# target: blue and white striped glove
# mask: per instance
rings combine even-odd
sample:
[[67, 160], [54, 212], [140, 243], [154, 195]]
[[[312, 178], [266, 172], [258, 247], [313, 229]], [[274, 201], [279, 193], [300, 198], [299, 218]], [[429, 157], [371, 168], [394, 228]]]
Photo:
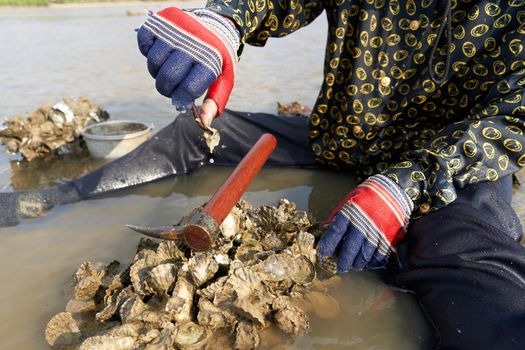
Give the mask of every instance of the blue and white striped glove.
[[234, 24], [228, 19], [212, 11], [205, 9], [196, 9], [188, 11], [184, 11], [174, 7], [170, 7], [160, 11], [156, 14], [150, 13], [148, 19], [139, 29], [137, 35], [139, 48], [142, 54], [147, 57], [148, 72], [156, 79], [156, 88], [163, 95], [172, 99], [172, 103], [180, 110], [190, 108], [196, 99], [208, 91], [207, 97], [213, 100], [218, 108], [218, 114], [223, 112], [233, 87], [237, 57], [236, 53], [239, 47], [240, 39], [239, 33]]
[[318, 244], [318, 255], [321, 260], [325, 257], [337, 255], [337, 272], [343, 273], [353, 270], [380, 268], [385, 266], [391, 253], [395, 251], [395, 246], [402, 240], [405, 235], [410, 216], [413, 210], [413, 203], [401, 188], [394, 181], [383, 175], [373, 175], [355, 189], [351, 191], [334, 211], [328, 220], [330, 226]]

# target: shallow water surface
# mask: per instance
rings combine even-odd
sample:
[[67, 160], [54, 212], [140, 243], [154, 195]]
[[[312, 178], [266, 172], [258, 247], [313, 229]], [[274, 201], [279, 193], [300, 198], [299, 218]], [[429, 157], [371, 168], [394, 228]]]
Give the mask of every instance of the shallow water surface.
[[[0, 349], [45, 349], [44, 328], [50, 317], [65, 308], [64, 287], [77, 267], [85, 260], [106, 262], [116, 259], [125, 264], [132, 259], [139, 237], [125, 228], [123, 224], [171, 224], [208, 199], [230, 172], [232, 168], [205, 167], [190, 175], [162, 181], [102, 198], [55, 208], [45, 217], [25, 221], [15, 227], [1, 229], [0, 270], [2, 289], [0, 296]], [[16, 9], [0, 9], [0, 34], [4, 51], [0, 67], [0, 118], [31, 111], [44, 102], [55, 102], [66, 96], [86, 95], [107, 110], [113, 119], [133, 119], [155, 124], [157, 130], [171, 121], [176, 114], [168, 99], [157, 94], [143, 58], [136, 48], [134, 29], [143, 21], [142, 17], [127, 17], [126, 11], [145, 7], [158, 9], [166, 5], [149, 3], [142, 5], [128, 5]], [[328, 320], [313, 318], [311, 335], [281, 343], [283, 349], [426, 349], [432, 341], [427, 323], [413, 296], [388, 288], [374, 273], [351, 273], [343, 277], [343, 283], [332, 291], [342, 307], [339, 316]], [[236, 85], [229, 107], [233, 109], [275, 113], [277, 101], [289, 102], [297, 100], [312, 107], [322, 79], [322, 66], [327, 21], [320, 17], [312, 25], [284, 39], [271, 40], [265, 49], [246, 47], [239, 67]], [[318, 218], [324, 218], [346, 192], [356, 185], [351, 175], [324, 171], [281, 169], [264, 169], [244, 197], [256, 205], [275, 204], [282, 196], [295, 201], [300, 209], [312, 211]], [[104, 162], [87, 158], [65, 157], [57, 160], [26, 163], [5, 155], [0, 151], [0, 190], [6, 191], [46, 187], [93, 170]], [[520, 192], [516, 198], [520, 213], [525, 202]], [[185, 2], [187, 7], [200, 5]]]

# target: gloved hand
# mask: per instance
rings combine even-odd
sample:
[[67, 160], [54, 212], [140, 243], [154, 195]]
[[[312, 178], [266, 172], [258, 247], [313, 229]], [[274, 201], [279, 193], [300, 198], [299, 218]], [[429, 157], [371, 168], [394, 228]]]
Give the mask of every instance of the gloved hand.
[[318, 245], [318, 255], [320, 259], [336, 254], [338, 258], [337, 263], [337, 272], [347, 272], [353, 270], [370, 269], [384, 267], [391, 253], [395, 251], [395, 246], [405, 235], [410, 216], [413, 210], [413, 203], [405, 193], [394, 181], [383, 175], [373, 175], [355, 189], [351, 191], [334, 211], [328, 220], [330, 224], [328, 229], [321, 239]]
[[237, 59], [236, 53], [240, 42], [239, 32], [230, 20], [212, 11], [205, 9], [196, 9], [189, 11], [184, 11], [174, 7], [169, 7], [155, 14], [151, 13], [146, 21], [139, 29], [137, 35], [139, 48], [142, 54], [147, 57], [148, 72], [156, 79], [156, 88], [163, 95], [171, 98], [176, 108], [180, 110], [191, 108], [194, 101], [208, 90], [207, 98], [200, 112], [200, 118], [204, 125], [209, 126], [213, 118], [224, 110], [231, 91], [233, 87], [235, 66]]

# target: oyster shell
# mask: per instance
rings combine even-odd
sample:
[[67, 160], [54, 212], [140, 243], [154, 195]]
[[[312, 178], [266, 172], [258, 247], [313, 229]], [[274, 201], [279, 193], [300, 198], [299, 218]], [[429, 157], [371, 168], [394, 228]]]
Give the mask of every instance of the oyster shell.
[[215, 260], [212, 253], [208, 252], [202, 253], [195, 253], [194, 255], [183, 268], [187, 269], [192, 279], [195, 286], [199, 287], [205, 283], [213, 277], [218, 270], [219, 266]]
[[[164, 328], [162, 331], [154, 330], [150, 331], [152, 335], [157, 335], [143, 348], [146, 350], [169, 350], [173, 349], [173, 340], [172, 335], [173, 331], [172, 327], [168, 328]], [[156, 333], [152, 332], [156, 331]]]
[[[308, 231], [311, 226], [307, 213], [298, 211], [293, 203], [282, 199], [277, 207], [252, 208], [248, 202], [240, 201], [231, 212], [229, 227], [222, 227], [223, 232], [208, 252], [192, 252], [181, 246], [181, 242], [141, 240], [135, 256], [130, 266], [120, 272], [120, 265], [116, 261], [107, 266], [84, 263], [77, 272], [75, 288], [82, 291], [79, 295], [82, 300], [74, 299], [68, 303], [67, 310], [75, 312], [82, 320], [78, 336], [88, 337], [83, 344], [83, 348], [186, 349], [212, 349], [224, 344], [224, 348], [253, 349], [260, 343], [259, 333], [266, 329], [273, 328], [289, 341], [289, 337], [278, 329], [295, 336], [306, 334], [310, 326], [305, 311], [311, 311], [323, 317], [333, 317], [338, 311], [338, 304], [328, 293], [328, 289], [337, 282], [335, 277], [326, 281], [317, 280], [313, 263], [315, 259], [315, 237]], [[189, 216], [182, 219], [181, 223], [189, 220]], [[100, 310], [92, 319], [95, 310]]]
[[236, 317], [233, 313], [225, 309], [223, 309], [213, 304], [212, 302], [205, 298], [200, 298], [198, 303], [198, 307], [199, 311], [197, 315], [197, 320], [200, 325], [207, 327], [213, 330], [220, 328], [226, 327], [230, 325], [235, 321]]
[[101, 285], [101, 280], [105, 273], [96, 268], [91, 262], [84, 262], [76, 272], [75, 275], [77, 281], [74, 288], [74, 292], [76, 300], [88, 300], [94, 297], [96, 293]]
[[48, 323], [45, 330], [45, 337], [48, 344], [52, 346], [61, 346], [72, 345], [78, 343], [81, 339], [82, 335], [78, 326], [76, 322], [72, 317], [71, 313], [67, 312], [63, 312], [54, 316]]
[[66, 307], [66, 311], [73, 314], [76, 313], [81, 313], [88, 312], [96, 310], [97, 306], [95, 301], [94, 299], [84, 300], [80, 300], [72, 299], [67, 303]]
[[289, 279], [298, 284], [303, 284], [310, 283], [315, 277], [315, 267], [309, 259], [303, 255], [294, 258], [293, 256], [287, 253], [272, 254], [265, 260], [257, 265], [258, 271], [264, 276], [264, 280], [276, 282]]
[[[151, 268], [157, 265], [158, 261], [155, 252], [145, 249], [138, 253], [137, 256], [143, 252], [147, 252], [141, 255], [143, 257], [139, 259], [134, 262], [130, 269], [130, 276], [132, 284], [134, 289], [138, 294], [143, 296], [152, 294], [157, 293], [155, 289], [152, 285], [149, 277]], [[155, 257], [151, 257], [153, 253]]]
[[91, 103], [88, 99], [82, 97], [77, 99], [66, 98], [54, 105], [46, 104], [41, 106], [33, 112], [25, 116], [17, 116], [3, 120], [4, 128], [0, 128], [0, 142], [6, 145], [6, 152], [14, 154], [18, 152], [29, 161], [38, 158], [46, 158], [57, 154], [74, 152], [80, 153], [86, 150], [85, 143], [79, 141], [80, 131], [90, 124], [109, 119], [109, 114]]
[[203, 347], [206, 342], [207, 334], [205, 328], [199, 325], [192, 322], [186, 322], [184, 323], [178, 323], [175, 327], [173, 333], [173, 337], [175, 344], [179, 347], [183, 349], [199, 349]]
[[203, 136], [207, 145], [209, 149], [210, 153], [213, 153], [215, 148], [219, 145], [220, 141], [220, 135], [217, 129], [216, 129], [212, 127], [209, 127], [205, 129]]
[[104, 321], [108, 320], [112, 318], [126, 300], [135, 295], [132, 286], [128, 286], [123, 289], [119, 289], [119, 293], [113, 293], [109, 299], [105, 300], [106, 306], [101, 311], [96, 314], [96, 320], [100, 321]]
[[129, 323], [114, 327], [107, 331], [105, 335], [117, 337], [130, 337], [134, 339], [138, 339], [146, 330], [143, 324], [137, 322], [135, 323]]
[[180, 242], [175, 241], [171, 241], [162, 241], [158, 246], [157, 250], [156, 250], [159, 261], [159, 263], [173, 262], [180, 261], [187, 261], [186, 255], [184, 250], [180, 248]]
[[290, 248], [291, 254], [296, 257], [302, 255], [306, 257], [313, 263], [315, 263], [317, 259], [316, 260], [315, 238], [313, 234], [304, 231], [300, 231], [295, 238], [294, 242]]
[[235, 215], [232, 209], [232, 211], [224, 220], [221, 224], [220, 226], [220, 230], [222, 235], [227, 238], [233, 237], [238, 232], [239, 220], [239, 216]]
[[274, 304], [274, 309], [276, 309], [274, 316], [274, 318], [279, 328], [286, 333], [296, 336], [302, 336], [310, 332], [310, 325], [308, 316], [299, 308], [293, 305], [285, 298], [279, 298]]
[[131, 337], [123, 337], [107, 335], [103, 335], [101, 336], [95, 336], [87, 338], [80, 346], [79, 350], [130, 350], [135, 349], [135, 339]]
[[129, 323], [135, 321], [140, 320], [142, 313], [146, 310], [146, 306], [139, 297], [135, 295], [130, 297], [123, 302], [119, 310], [119, 314], [120, 318], [123, 323]]
[[237, 325], [235, 329], [235, 349], [240, 350], [248, 350], [255, 349], [258, 347], [260, 340], [259, 334], [257, 328], [252, 324], [246, 321], [240, 321]]
[[167, 263], [158, 265], [152, 269], [151, 268], [150, 275], [151, 285], [156, 289], [157, 293], [162, 294], [166, 294], [170, 288], [174, 283], [176, 279], [176, 264]]
[[178, 322], [185, 322], [191, 320], [191, 311], [193, 303], [193, 298], [195, 289], [193, 285], [189, 283], [187, 279], [181, 276], [176, 283], [172, 295], [166, 304], [165, 310], [170, 315], [172, 319]]

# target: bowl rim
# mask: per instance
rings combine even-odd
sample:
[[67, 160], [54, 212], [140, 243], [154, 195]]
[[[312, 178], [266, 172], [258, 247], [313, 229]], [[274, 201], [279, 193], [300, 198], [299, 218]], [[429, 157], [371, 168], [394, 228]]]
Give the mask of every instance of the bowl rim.
[[[148, 124], [142, 121], [130, 120], [124, 119], [126, 120], [114, 120], [91, 124], [81, 130], [81, 134], [85, 139], [90, 140], [109, 141], [130, 139], [139, 137], [150, 132], [153, 128], [153, 124]], [[115, 135], [98, 135], [94, 134], [86, 133], [87, 130], [103, 125], [114, 124], [120, 124], [125, 123], [141, 124], [147, 128], [143, 130], [130, 133]]]

